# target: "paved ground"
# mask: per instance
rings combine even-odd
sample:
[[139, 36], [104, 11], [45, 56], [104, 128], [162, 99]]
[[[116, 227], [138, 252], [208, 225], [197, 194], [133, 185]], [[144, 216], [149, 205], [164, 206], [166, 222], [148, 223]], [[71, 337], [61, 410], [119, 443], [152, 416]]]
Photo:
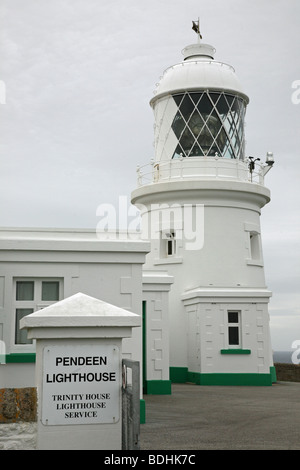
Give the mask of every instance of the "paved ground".
[[172, 395], [159, 396], [149, 395], [144, 397], [146, 402], [146, 423], [141, 426], [141, 449], [157, 450], [180, 449], [198, 450], [205, 449], [209, 450], [218, 449], [234, 450], [291, 449], [300, 449], [300, 383], [280, 382], [270, 387], [260, 387], [200, 386], [189, 384], [172, 384]]
[[[180, 450], [223, 449], [248, 450], [274, 449], [282, 450], [295, 449], [300, 450], [300, 383], [280, 382], [270, 387], [225, 387], [200, 386], [189, 384], [172, 384], [172, 395], [149, 395], [144, 397], [146, 402], [146, 423], [141, 425], [141, 450]], [[36, 434], [36, 423], [14, 423], [12, 424], [0, 424], [0, 450], [29, 450], [35, 448]]]

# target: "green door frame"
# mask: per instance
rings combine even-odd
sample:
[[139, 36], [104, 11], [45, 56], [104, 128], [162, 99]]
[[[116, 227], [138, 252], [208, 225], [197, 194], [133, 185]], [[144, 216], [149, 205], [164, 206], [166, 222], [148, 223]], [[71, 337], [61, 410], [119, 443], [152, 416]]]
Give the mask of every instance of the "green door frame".
[[144, 299], [142, 302], [142, 377], [143, 389], [143, 393], [147, 394], [147, 383], [146, 376], [147, 378], [146, 369], [146, 341], [147, 343], [146, 334], [147, 330], [146, 323], [146, 315], [147, 307], [146, 305], [147, 303]]

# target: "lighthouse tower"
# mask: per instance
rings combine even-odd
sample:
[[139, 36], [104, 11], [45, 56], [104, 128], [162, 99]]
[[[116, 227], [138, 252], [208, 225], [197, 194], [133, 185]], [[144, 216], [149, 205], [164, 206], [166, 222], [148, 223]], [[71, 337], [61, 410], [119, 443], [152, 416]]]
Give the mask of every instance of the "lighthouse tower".
[[261, 210], [270, 200], [270, 191], [264, 184], [264, 176], [273, 165], [273, 155], [269, 151], [265, 162], [245, 155], [244, 118], [249, 99], [243, 90], [235, 71], [230, 65], [214, 60], [215, 48], [202, 42], [198, 24], [195, 29], [198, 36], [198, 42], [183, 48], [183, 60], [165, 71], [150, 102], [154, 112], [155, 156], [147, 168], [138, 168], [138, 187], [132, 192], [132, 203], [141, 209], [143, 235], [151, 240], [151, 252], [147, 255], [145, 270], [167, 273], [175, 278], [170, 292], [168, 326], [170, 379], [174, 382], [192, 382], [202, 385], [271, 385], [274, 371], [270, 338], [268, 304], [271, 293], [266, 287], [262, 249], [260, 220]]

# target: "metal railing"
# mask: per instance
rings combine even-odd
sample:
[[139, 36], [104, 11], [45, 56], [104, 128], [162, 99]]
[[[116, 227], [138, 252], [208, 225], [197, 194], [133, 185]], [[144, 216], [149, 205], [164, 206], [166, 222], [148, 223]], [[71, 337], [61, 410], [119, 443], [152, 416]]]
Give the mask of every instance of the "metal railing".
[[[122, 450], [140, 450], [140, 365], [138, 361], [134, 361], [127, 359], [123, 359], [122, 362]], [[129, 374], [128, 368], [130, 372]]]
[[264, 185], [264, 177], [267, 171], [265, 166], [260, 163], [256, 164], [256, 169], [251, 172], [249, 170], [249, 165], [247, 160], [243, 161], [233, 159], [231, 160], [219, 157], [201, 157], [172, 159], [168, 161], [158, 162], [152, 161], [145, 165], [137, 167], [137, 183], [138, 187], [158, 182], [193, 179], [216, 179], [237, 180], [249, 182], [261, 185]]

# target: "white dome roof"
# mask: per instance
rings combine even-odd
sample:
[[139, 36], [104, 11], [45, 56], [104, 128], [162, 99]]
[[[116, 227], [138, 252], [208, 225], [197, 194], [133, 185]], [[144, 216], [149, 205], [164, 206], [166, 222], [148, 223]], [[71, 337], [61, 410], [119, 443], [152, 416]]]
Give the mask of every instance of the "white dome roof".
[[155, 95], [150, 102], [152, 107], [156, 100], [164, 95], [178, 93], [188, 91], [205, 89], [229, 92], [240, 95], [245, 99], [248, 104], [249, 98], [244, 92], [233, 67], [229, 65], [220, 62], [216, 62], [213, 58], [215, 51], [213, 47], [207, 44], [200, 43], [187, 46], [183, 51], [184, 60], [180, 63], [170, 67], [165, 71], [155, 91]]

